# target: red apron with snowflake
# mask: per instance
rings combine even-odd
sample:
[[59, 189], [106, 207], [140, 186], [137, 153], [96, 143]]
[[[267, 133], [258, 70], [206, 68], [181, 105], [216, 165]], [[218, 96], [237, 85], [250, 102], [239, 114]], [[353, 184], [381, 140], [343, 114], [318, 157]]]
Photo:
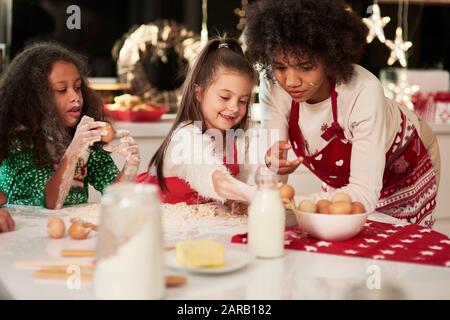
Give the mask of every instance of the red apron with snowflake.
[[[436, 181], [431, 159], [412, 122], [402, 113], [402, 121], [401, 126], [392, 145], [386, 155], [386, 162], [380, 198], [376, 206], [376, 211], [417, 224], [423, 222], [426, 226], [431, 228], [434, 222], [431, 213], [435, 207], [436, 189]], [[337, 120], [337, 94], [333, 85], [330, 92], [333, 117], [333, 124], [320, 136], [329, 142], [323, 149], [311, 155], [307, 154], [304, 139], [299, 126], [299, 103], [292, 101], [289, 123], [289, 138], [293, 149], [296, 155], [304, 157], [303, 164], [321, 180], [333, 188], [341, 188], [349, 184], [352, 143], [345, 137], [344, 132]]]
[[[163, 177], [168, 190], [164, 192], [159, 189], [160, 198], [163, 203], [174, 204], [184, 202], [190, 205], [210, 202], [212, 200], [200, 196], [197, 191], [190, 186], [188, 182], [177, 177]], [[224, 164], [232, 176], [237, 176], [239, 173], [239, 165], [237, 159], [236, 145], [234, 143], [233, 161], [229, 161], [226, 154], [224, 157]], [[136, 183], [146, 183], [153, 184], [159, 187], [159, 185], [157, 177], [146, 172], [138, 175], [136, 179]]]

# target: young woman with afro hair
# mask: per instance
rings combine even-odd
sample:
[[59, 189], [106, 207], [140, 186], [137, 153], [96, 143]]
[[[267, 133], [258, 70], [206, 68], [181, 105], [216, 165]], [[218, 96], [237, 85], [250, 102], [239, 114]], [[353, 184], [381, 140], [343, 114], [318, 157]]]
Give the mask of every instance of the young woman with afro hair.
[[[308, 196], [310, 200], [331, 199], [338, 190], [347, 193], [353, 200], [363, 203], [368, 213], [375, 210], [412, 223], [421, 224], [431, 228], [434, 222], [433, 214], [440, 173], [439, 151], [437, 141], [430, 129], [414, 112], [386, 98], [380, 80], [357, 63], [363, 51], [368, 30], [361, 20], [346, 3], [340, 0], [260, 0], [249, 6], [245, 36], [248, 53], [261, 71], [259, 99], [263, 110], [263, 123], [266, 128], [278, 131], [279, 138], [266, 153], [266, 164], [280, 175], [289, 175], [302, 163], [325, 183], [321, 192]], [[294, 161], [289, 161], [286, 154], [292, 148], [297, 157]]]

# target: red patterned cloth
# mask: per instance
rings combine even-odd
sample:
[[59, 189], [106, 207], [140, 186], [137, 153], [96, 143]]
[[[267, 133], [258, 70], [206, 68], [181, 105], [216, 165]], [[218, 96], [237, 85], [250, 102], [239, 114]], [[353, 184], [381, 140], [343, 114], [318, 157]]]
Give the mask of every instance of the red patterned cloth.
[[[302, 233], [298, 227], [287, 227], [285, 233], [285, 248], [288, 249], [312, 252], [332, 254], [373, 259], [425, 264], [450, 267], [450, 240], [447, 236], [418, 225], [395, 225], [373, 221], [368, 221], [361, 233], [352, 239], [340, 242], [323, 241], [312, 238]], [[232, 237], [231, 242], [236, 243], [247, 243], [247, 234], [239, 234]]]

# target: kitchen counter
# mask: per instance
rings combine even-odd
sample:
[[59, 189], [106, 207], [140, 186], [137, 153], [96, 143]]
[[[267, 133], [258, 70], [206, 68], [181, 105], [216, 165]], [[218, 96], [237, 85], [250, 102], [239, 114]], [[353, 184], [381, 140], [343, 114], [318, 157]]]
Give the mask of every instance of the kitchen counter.
[[[372, 292], [367, 289], [366, 283], [372, 269], [379, 266], [381, 273], [383, 286], [387, 282], [401, 291], [402, 297], [412, 299], [450, 299], [450, 268], [407, 263], [403, 263], [290, 250], [286, 250], [283, 258], [273, 259], [256, 259], [250, 265], [236, 272], [217, 275], [202, 275], [186, 274], [187, 282], [185, 286], [165, 290], [167, 299], [300, 299], [339, 299], [348, 297], [355, 293], [352, 288], [356, 286], [363, 289], [357, 297], [361, 298], [368, 297]], [[32, 278], [32, 270], [16, 269], [15, 264], [17, 260], [40, 259], [38, 260], [60, 259], [60, 250], [71, 248], [95, 249], [96, 235], [91, 235], [87, 240], [72, 240], [68, 237], [61, 239], [49, 239], [46, 233], [47, 216], [58, 214], [67, 221], [72, 217], [83, 217], [91, 221], [98, 220], [98, 203], [65, 208], [57, 212], [35, 207], [13, 207], [11, 210], [18, 229], [13, 232], [0, 234], [0, 298], [21, 299], [96, 299], [91, 282], [82, 282], [80, 289], [69, 289], [64, 280], [37, 280]], [[207, 237], [223, 243], [227, 249], [246, 251], [246, 245], [230, 244], [230, 235], [246, 232], [246, 221], [242, 219], [230, 220], [215, 217], [205, 219], [181, 230], [168, 230], [164, 235], [166, 246], [173, 245], [177, 238]], [[375, 213], [370, 219], [384, 222], [397, 223], [395, 219]], [[79, 260], [68, 260], [75, 264], [84, 262]], [[167, 270], [171, 275], [174, 271]]]

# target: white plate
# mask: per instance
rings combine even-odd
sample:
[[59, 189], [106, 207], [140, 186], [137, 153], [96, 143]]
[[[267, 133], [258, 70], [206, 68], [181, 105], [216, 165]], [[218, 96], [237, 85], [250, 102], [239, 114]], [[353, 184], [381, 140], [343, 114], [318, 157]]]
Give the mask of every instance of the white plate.
[[165, 253], [165, 263], [167, 267], [180, 270], [183, 270], [194, 273], [207, 274], [216, 274], [227, 273], [235, 271], [240, 269], [244, 267], [254, 260], [256, 258], [248, 252], [242, 251], [233, 250], [225, 249], [225, 262], [224, 266], [220, 267], [204, 268], [189, 268], [179, 265], [176, 259], [176, 252], [173, 250]]

